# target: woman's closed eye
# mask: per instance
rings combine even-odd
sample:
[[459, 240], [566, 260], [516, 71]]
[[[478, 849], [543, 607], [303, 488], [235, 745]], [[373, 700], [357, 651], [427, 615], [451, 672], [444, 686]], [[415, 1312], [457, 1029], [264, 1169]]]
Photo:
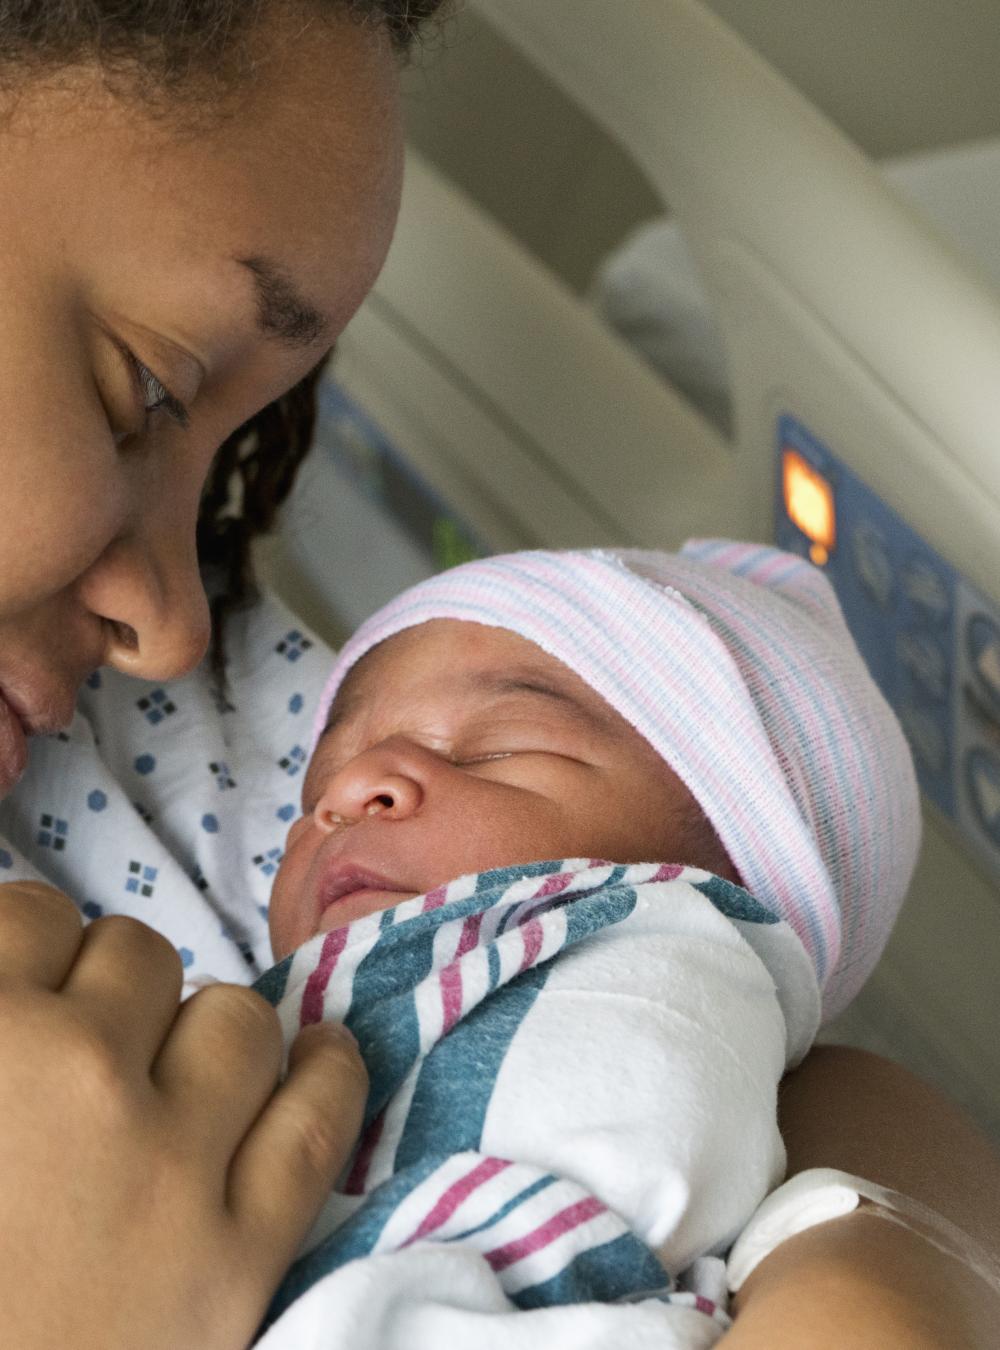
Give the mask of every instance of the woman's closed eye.
[[186, 430], [190, 424], [190, 415], [188, 410], [135, 354], [124, 342], [117, 343], [128, 364], [134, 388], [139, 397], [144, 419], [142, 431], [147, 430], [152, 415], [162, 408], [178, 425]]

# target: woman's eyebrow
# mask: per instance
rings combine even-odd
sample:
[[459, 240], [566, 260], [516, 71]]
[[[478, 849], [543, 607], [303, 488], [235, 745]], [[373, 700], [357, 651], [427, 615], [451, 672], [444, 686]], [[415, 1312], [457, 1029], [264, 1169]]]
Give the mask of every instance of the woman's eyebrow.
[[332, 329], [331, 320], [306, 298], [284, 268], [272, 258], [263, 254], [245, 258], [238, 257], [233, 259], [249, 271], [253, 279], [256, 296], [258, 328], [265, 337], [295, 349], [307, 348], [326, 340]]

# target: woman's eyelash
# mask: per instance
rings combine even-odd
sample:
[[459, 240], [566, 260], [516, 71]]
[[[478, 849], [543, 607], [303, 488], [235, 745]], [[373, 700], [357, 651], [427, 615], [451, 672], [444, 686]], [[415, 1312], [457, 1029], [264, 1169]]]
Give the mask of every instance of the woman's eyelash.
[[138, 391], [143, 401], [143, 405], [147, 418], [161, 408], [176, 422], [186, 430], [190, 423], [190, 415], [187, 409], [137, 357], [127, 346], [122, 345], [122, 350], [131, 368]]

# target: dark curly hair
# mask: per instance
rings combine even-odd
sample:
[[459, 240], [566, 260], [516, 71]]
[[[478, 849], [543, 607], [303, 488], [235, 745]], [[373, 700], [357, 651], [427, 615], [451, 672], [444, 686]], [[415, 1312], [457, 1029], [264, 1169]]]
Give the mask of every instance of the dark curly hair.
[[[82, 64], [96, 64], [110, 89], [138, 98], [153, 112], [185, 119], [222, 115], [229, 94], [237, 94], [252, 64], [254, 31], [261, 19], [282, 8], [290, 13], [345, 18], [385, 30], [396, 52], [405, 57], [426, 23], [441, 11], [447, 0], [0, 0], [0, 86], [15, 89], [37, 76], [52, 76]], [[219, 450], [203, 495], [198, 526], [198, 552], [213, 595], [213, 664], [220, 679], [224, 671], [223, 631], [226, 614], [255, 593], [250, 554], [253, 538], [270, 530], [312, 442], [316, 418], [316, 390], [329, 354], [303, 380], [231, 434]]]
[[119, 78], [126, 82], [130, 93], [144, 97], [153, 105], [192, 101], [218, 102], [221, 93], [237, 87], [253, 64], [253, 35], [262, 20], [284, 9], [288, 14], [341, 18], [385, 29], [396, 51], [406, 54], [424, 24], [441, 9], [443, 0], [0, 0], [0, 79], [10, 85], [85, 63], [95, 64], [112, 84]]

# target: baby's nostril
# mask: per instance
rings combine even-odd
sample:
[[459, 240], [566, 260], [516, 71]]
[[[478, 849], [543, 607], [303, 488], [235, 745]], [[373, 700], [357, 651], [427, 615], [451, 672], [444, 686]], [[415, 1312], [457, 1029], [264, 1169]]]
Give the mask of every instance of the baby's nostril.
[[379, 794], [374, 800], [387, 808], [391, 808], [394, 804], [394, 800], [392, 796], [388, 794]]

